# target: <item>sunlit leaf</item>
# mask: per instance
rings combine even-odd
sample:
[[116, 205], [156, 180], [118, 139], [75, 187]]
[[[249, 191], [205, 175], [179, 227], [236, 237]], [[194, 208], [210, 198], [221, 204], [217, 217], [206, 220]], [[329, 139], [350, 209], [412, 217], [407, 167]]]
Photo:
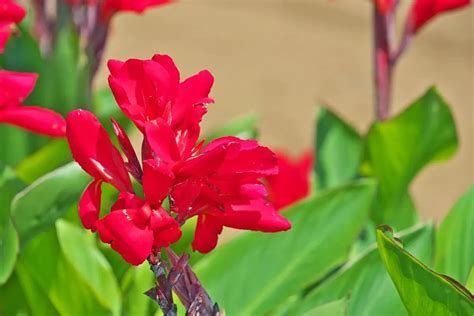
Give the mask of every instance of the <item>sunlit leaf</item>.
[[437, 242], [435, 262], [435, 269], [440, 272], [446, 274], [464, 284], [467, 280], [468, 275], [474, 262], [474, 186], [471, 186], [469, 190], [462, 196], [441, 224], [437, 236]]
[[474, 315], [474, 297], [461, 284], [446, 276], [438, 273], [430, 269], [401, 246], [400, 242], [394, 239], [386, 228], [377, 228], [377, 240], [380, 254], [387, 270], [409, 314], [414, 315]]
[[348, 182], [356, 177], [362, 157], [363, 151], [363, 140], [356, 130], [327, 108], [321, 107], [317, 116], [315, 157], [316, 182], [317, 188], [321, 190], [331, 188]]

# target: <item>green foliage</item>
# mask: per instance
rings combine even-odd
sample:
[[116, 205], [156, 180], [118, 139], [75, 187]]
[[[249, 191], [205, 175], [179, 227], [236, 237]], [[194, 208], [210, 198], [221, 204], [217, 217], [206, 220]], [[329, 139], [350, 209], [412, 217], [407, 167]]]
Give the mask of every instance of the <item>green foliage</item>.
[[436, 271], [446, 274], [464, 284], [468, 279], [468, 275], [474, 263], [474, 240], [473, 236], [474, 230], [474, 186], [471, 186], [464, 196], [458, 201], [439, 227], [439, 231], [437, 237], [435, 264]]
[[344, 262], [349, 253], [351, 245], [367, 219], [375, 187], [372, 182], [363, 181], [330, 191], [296, 205], [284, 213], [293, 224], [291, 231], [275, 234], [244, 233], [227, 244], [217, 249], [199, 261], [196, 267], [197, 274], [214, 300], [225, 307], [226, 312], [232, 315], [256, 315], [266, 313], [277, 307], [284, 299], [310, 285]]
[[436, 272], [430, 269], [401, 246], [399, 241], [393, 238], [388, 228], [377, 228], [377, 238], [380, 254], [387, 270], [390, 275], [409, 314], [414, 315], [474, 315], [474, 299], [467, 289], [452, 279]]
[[316, 151], [315, 155], [316, 159], [315, 165], [316, 177], [316, 184], [318, 189], [322, 190], [338, 186], [354, 179], [357, 175], [363, 152], [363, 140], [356, 130], [328, 109], [323, 107], [319, 111], [316, 124]]
[[1, 261], [0, 270], [0, 285], [4, 284], [10, 276], [13, 270], [16, 260], [19, 249], [19, 243], [18, 236], [11, 221], [9, 221], [0, 228], [0, 263]]
[[27, 183], [31, 184], [40, 177], [50, 172], [71, 160], [71, 154], [66, 140], [61, 139], [52, 141], [25, 159], [17, 166], [16, 171], [17, 176]]
[[[295, 302], [293, 314], [299, 314], [335, 300], [347, 298], [346, 305], [347, 315], [406, 315], [406, 311], [392, 282], [386, 272], [375, 243], [371, 247], [357, 257], [347, 262], [337, 273], [305, 295], [303, 299]], [[401, 233], [400, 237], [404, 239], [407, 248], [426, 262], [430, 262], [433, 253], [432, 244], [434, 237], [434, 225], [420, 225]]]
[[421, 169], [430, 163], [448, 159], [456, 151], [458, 143], [454, 121], [448, 106], [434, 87], [428, 91], [399, 115], [386, 121], [375, 123], [370, 129], [367, 136], [366, 145], [368, 163], [371, 175], [377, 178], [380, 184], [378, 198], [374, 208], [373, 218], [376, 223], [387, 223], [399, 229], [413, 225], [416, 219], [415, 209], [408, 193], [409, 184]]
[[110, 266], [106, 260], [96, 247], [93, 235], [64, 221], [58, 221], [56, 225], [57, 230], [51, 229], [38, 236], [24, 248], [18, 262], [17, 272], [20, 283], [25, 292], [28, 303], [34, 315], [121, 315], [121, 297], [119, 288]]
[[22, 245], [44, 230], [48, 228], [69, 209], [71, 205], [77, 202], [90, 179], [76, 163], [71, 163], [52, 172], [42, 177], [36, 181], [30, 186], [16, 195], [12, 203], [11, 214], [21, 240]]
[[313, 309], [302, 314], [302, 315], [307, 316], [343, 316], [347, 315], [347, 300], [348, 299], [344, 298], [342, 299], [323, 304]]
[[11, 221], [10, 214], [10, 205], [15, 193], [23, 187], [21, 181], [16, 178], [16, 176], [11, 168], [0, 165], [0, 264], [0, 285], [4, 284], [8, 279], [12, 273], [19, 249], [19, 242], [17, 233]]

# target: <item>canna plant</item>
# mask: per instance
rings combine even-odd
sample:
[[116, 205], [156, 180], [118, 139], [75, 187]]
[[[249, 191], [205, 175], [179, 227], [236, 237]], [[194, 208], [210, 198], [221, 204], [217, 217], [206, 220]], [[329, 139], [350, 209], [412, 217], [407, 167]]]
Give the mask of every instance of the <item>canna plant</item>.
[[[474, 187], [469, 188], [438, 227], [422, 221], [410, 193], [410, 183], [426, 165], [451, 158], [458, 148], [458, 137], [452, 112], [437, 88], [431, 88], [399, 114], [390, 116], [392, 80], [396, 67], [420, 31], [437, 15], [470, 5], [470, 0], [412, 0], [399, 41], [395, 33], [400, 1], [373, 0], [375, 119], [368, 131], [362, 134], [331, 109], [321, 106], [316, 121], [314, 148], [295, 159], [258, 143], [254, 116], [239, 118], [209, 135], [203, 135], [200, 124], [209, 108], [216, 112], [210, 93], [215, 79], [207, 69], [183, 80], [171, 56], [158, 53], [149, 59], [108, 60], [110, 89], [95, 91], [92, 84], [107, 42], [111, 20], [122, 11], [139, 13], [172, 1], [79, 1], [63, 0], [29, 1], [28, 12], [14, 0], [0, 0], [0, 215], [0, 315], [428, 315], [474, 315], [474, 249]], [[238, 234], [227, 234], [228, 228], [244, 230]]]

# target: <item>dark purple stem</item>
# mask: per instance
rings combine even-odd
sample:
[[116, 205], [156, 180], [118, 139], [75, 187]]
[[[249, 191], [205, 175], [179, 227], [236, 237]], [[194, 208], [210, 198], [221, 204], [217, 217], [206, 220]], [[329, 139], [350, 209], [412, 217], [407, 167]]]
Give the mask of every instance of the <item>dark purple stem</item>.
[[167, 265], [163, 262], [158, 262], [157, 255], [150, 256], [149, 260], [152, 271], [155, 273], [156, 281], [156, 287], [146, 292], [147, 295], [157, 302], [165, 315], [174, 316], [176, 312], [176, 306], [173, 302], [172, 291], [174, 291], [185, 307], [187, 316], [207, 315], [212, 316], [217, 316], [221, 315], [218, 305], [213, 303], [210, 297], [203, 287], [188, 263], [189, 255], [185, 254], [179, 258], [170, 248], [166, 248], [166, 252], [169, 260], [170, 265]]

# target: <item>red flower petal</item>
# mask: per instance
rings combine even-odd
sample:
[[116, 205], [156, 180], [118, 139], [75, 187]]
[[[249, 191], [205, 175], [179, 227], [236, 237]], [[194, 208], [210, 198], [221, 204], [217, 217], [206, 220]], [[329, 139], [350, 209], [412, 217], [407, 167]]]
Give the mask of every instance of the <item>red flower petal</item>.
[[162, 202], [168, 194], [174, 179], [174, 175], [167, 165], [161, 162], [154, 160], [145, 160], [143, 163], [144, 172], [143, 175], [143, 188], [146, 200], [153, 206], [160, 206]]
[[0, 70], [0, 85], [3, 89], [0, 89], [0, 110], [5, 109], [11, 107], [19, 106], [27, 97], [33, 90], [38, 77], [38, 75], [33, 73], [21, 73], [3, 70]]
[[144, 205], [144, 201], [134, 194], [133, 193], [125, 192], [121, 192], [116, 202], [112, 205], [111, 210], [111, 211], [115, 211], [125, 209], [137, 209], [143, 206]]
[[251, 200], [246, 203], [231, 205], [229, 209], [219, 217], [219, 221], [225, 226], [239, 229], [252, 230], [266, 232], [278, 232], [287, 230], [291, 228], [291, 223], [284, 217], [277, 212], [271, 204], [262, 199], [257, 200]]
[[209, 71], [205, 70], [187, 79], [179, 85], [177, 98], [173, 107], [173, 125], [180, 125], [186, 118], [193, 109], [195, 105], [206, 104], [214, 102], [208, 97], [215, 79]]
[[84, 227], [92, 231], [96, 231], [96, 223], [99, 219], [100, 214], [101, 198], [102, 189], [101, 191], [102, 180], [95, 180], [88, 185], [81, 198], [79, 202], [78, 211], [79, 209], [79, 216]]
[[189, 176], [196, 177], [200, 177], [207, 176], [211, 174], [216, 172], [224, 161], [226, 157], [227, 152], [227, 148], [224, 144], [223, 146], [215, 148], [212, 150], [186, 160], [187, 161], [183, 162], [179, 169], [179, 175], [187, 177]]
[[100, 179], [113, 185], [120, 191], [126, 191], [133, 192], [133, 190], [130, 179], [126, 170], [125, 164], [119, 152], [111, 142], [107, 132], [93, 114], [84, 110], [76, 110], [69, 113], [67, 120], [67, 137], [72, 154], [75, 160], [80, 164], [82, 168], [96, 179]]
[[208, 253], [216, 247], [219, 235], [222, 231], [222, 225], [218, 222], [211, 216], [203, 215], [199, 215], [198, 219], [194, 239], [192, 245], [193, 250], [198, 251], [202, 253]]
[[33, 132], [53, 137], [66, 137], [66, 123], [63, 117], [59, 114], [51, 110], [44, 108], [32, 106], [20, 106], [0, 111], [0, 122], [15, 125]]
[[279, 173], [267, 178], [268, 185], [273, 203], [277, 209], [281, 209], [306, 197], [310, 192], [310, 178], [313, 162], [313, 156], [311, 152], [308, 152], [297, 160], [293, 160], [281, 152], [277, 154], [279, 167]]
[[181, 157], [178, 147], [176, 143], [175, 136], [173, 132], [169, 126], [161, 120], [157, 120], [156, 122], [150, 122], [146, 123], [145, 128], [145, 132], [148, 143], [158, 159], [168, 163], [171, 163], [179, 160]]
[[167, 247], [171, 244], [179, 240], [182, 234], [179, 225], [174, 218], [169, 215], [163, 208], [160, 207], [155, 210], [153, 210], [150, 219], [150, 227], [154, 233], [154, 246], [159, 248], [162, 247]]
[[259, 146], [256, 141], [246, 140], [242, 140], [235, 137], [222, 137], [209, 143], [203, 151], [206, 152], [216, 147], [227, 143], [229, 147], [227, 156], [225, 161], [219, 169], [218, 173], [224, 175], [252, 174], [258, 177], [276, 174], [278, 170], [277, 160], [274, 153], [269, 149], [267, 147]]
[[411, 25], [413, 32], [416, 32], [430, 20], [437, 15], [441, 13], [461, 8], [470, 4], [472, 2], [469, 0], [415, 0], [411, 9], [411, 12], [409, 22]]
[[111, 119], [113, 126], [114, 132], [116, 135], [119, 142], [121, 148], [128, 160], [127, 166], [131, 174], [137, 179], [141, 179], [142, 173], [141, 166], [135, 151], [128, 136], [125, 131], [115, 119]]
[[130, 209], [123, 209], [125, 210], [112, 212], [103, 219], [97, 222], [97, 227], [100, 237], [103, 242], [111, 244], [111, 247], [116, 251], [128, 262], [134, 265], [138, 265], [145, 261], [150, 254], [152, 249], [153, 239], [153, 232], [146, 226], [142, 228], [137, 227], [133, 221], [133, 218], [136, 214], [136, 210]]
[[18, 23], [23, 19], [26, 14], [26, 12], [24, 8], [19, 5], [14, 2], [16, 1], [6, 0], [0, 0], [0, 25], [8, 23]]

